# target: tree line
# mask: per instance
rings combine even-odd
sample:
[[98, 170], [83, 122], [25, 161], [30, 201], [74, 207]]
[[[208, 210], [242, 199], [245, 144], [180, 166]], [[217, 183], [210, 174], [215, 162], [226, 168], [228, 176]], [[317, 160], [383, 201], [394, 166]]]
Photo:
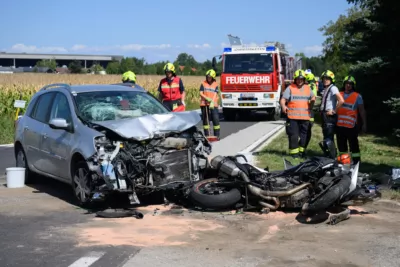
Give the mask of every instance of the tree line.
[[400, 21], [398, 17], [400, 10], [400, 1], [384, 0], [346, 0], [351, 5], [346, 14], [341, 15], [336, 21], [331, 21], [319, 29], [326, 38], [323, 44], [323, 60], [326, 67], [334, 71], [338, 85], [342, 85], [341, 81], [347, 75], [353, 75], [356, 80], [356, 88], [363, 96], [367, 114], [369, 131], [384, 134], [391, 132], [400, 140], [400, 87], [397, 80], [399, 73], [399, 63], [400, 56], [397, 38], [400, 34]]

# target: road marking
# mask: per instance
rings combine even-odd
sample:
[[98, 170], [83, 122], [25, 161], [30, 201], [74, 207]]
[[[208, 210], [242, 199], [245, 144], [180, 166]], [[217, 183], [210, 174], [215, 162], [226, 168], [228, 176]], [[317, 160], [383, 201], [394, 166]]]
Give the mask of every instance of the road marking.
[[72, 264], [67, 267], [87, 267], [91, 265], [102, 257], [105, 253], [106, 252], [98, 252], [92, 251], [79, 259]]

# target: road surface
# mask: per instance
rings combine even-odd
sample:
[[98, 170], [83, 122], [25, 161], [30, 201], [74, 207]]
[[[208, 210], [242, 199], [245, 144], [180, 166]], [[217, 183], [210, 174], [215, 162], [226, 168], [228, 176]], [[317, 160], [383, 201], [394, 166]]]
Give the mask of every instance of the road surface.
[[[105, 245], [80, 247], [76, 245], [81, 241], [75, 238], [70, 239], [72, 233], [68, 233], [68, 227], [81, 224], [87, 224], [95, 215], [84, 215], [82, 210], [72, 205], [70, 186], [56, 181], [45, 180], [38, 184], [19, 189], [12, 190], [5, 187], [4, 175], [6, 167], [15, 166], [14, 152], [13, 147], [4, 147], [0, 148], [0, 172], [1, 181], [0, 206], [4, 207], [0, 211], [0, 230], [1, 240], [0, 261], [3, 266], [55, 266], [73, 266], [77, 267], [88, 266], [89, 262], [100, 259], [90, 266], [119, 266], [132, 257], [140, 250], [139, 246], [126, 245], [116, 246]], [[259, 114], [255, 114], [246, 121], [224, 122], [221, 114], [221, 136], [222, 140], [238, 132], [256, 124], [265, 119]], [[87, 261], [86, 265], [80, 261]]]

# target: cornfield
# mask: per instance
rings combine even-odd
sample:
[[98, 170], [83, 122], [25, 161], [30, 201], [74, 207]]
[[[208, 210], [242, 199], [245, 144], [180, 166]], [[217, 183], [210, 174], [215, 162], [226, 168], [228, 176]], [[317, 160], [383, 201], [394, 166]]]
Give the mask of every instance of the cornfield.
[[[33, 94], [44, 86], [53, 83], [82, 84], [109, 84], [121, 82], [121, 75], [94, 75], [58, 74], [32, 74], [20, 73], [18, 74], [0, 74], [0, 115], [8, 115], [15, 112], [14, 101], [21, 98], [29, 102], [29, 101]], [[200, 99], [199, 91], [200, 83], [204, 80], [204, 76], [181, 76], [182, 80], [184, 84], [186, 92], [186, 102], [195, 103], [199, 103]], [[154, 95], [156, 94], [159, 82], [164, 76], [150, 75], [137, 75], [137, 84], [144, 88]]]

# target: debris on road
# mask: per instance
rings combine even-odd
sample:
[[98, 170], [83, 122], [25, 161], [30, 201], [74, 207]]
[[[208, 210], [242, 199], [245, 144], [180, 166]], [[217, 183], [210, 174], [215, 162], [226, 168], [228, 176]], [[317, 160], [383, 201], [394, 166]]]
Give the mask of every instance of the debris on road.
[[144, 215], [142, 213], [135, 210], [129, 209], [107, 209], [105, 210], [96, 212], [97, 217], [108, 218], [117, 218], [134, 217], [138, 219], [143, 219]]

